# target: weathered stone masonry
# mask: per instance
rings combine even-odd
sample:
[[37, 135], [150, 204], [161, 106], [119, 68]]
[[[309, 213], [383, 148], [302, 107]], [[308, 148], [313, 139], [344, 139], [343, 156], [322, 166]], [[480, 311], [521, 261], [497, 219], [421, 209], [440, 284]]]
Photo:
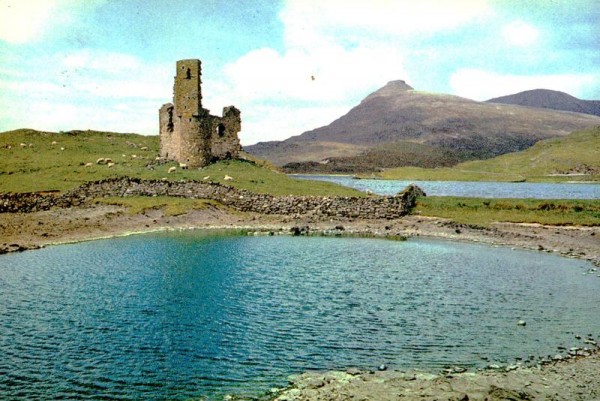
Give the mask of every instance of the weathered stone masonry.
[[241, 126], [241, 112], [233, 106], [228, 106], [223, 109], [222, 117], [211, 116], [209, 110], [202, 108], [201, 73], [201, 63], [199, 59], [177, 60], [176, 67], [176, 74], [174, 78], [173, 103], [164, 104], [159, 111], [160, 153], [161, 157], [183, 163], [190, 167], [203, 167], [216, 160], [232, 158], [236, 158], [241, 148], [238, 136]]
[[277, 196], [254, 193], [215, 183], [205, 183], [193, 181], [175, 182], [129, 178], [117, 178], [87, 183], [62, 195], [19, 193], [0, 194], [0, 212], [29, 212], [49, 209], [53, 207], [68, 207], [81, 205], [94, 199], [109, 196], [172, 196], [214, 200], [240, 211], [292, 216], [297, 215], [310, 215], [318, 217], [338, 217], [368, 219], [382, 218], [395, 219], [406, 215], [414, 205], [417, 197], [423, 192], [416, 187], [410, 186], [405, 192], [394, 196], [348, 197], [290, 196]]

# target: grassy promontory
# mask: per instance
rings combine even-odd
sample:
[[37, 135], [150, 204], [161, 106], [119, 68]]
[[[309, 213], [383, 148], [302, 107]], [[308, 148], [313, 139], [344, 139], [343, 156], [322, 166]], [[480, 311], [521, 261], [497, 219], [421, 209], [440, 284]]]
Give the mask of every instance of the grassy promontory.
[[384, 170], [376, 176], [383, 179], [445, 180], [472, 181], [524, 181], [547, 182], [584, 181], [600, 182], [600, 126], [593, 129], [573, 133], [565, 137], [544, 140], [523, 151], [507, 154], [486, 160], [480, 160], [461, 163], [453, 167], [428, 169], [415, 167], [403, 167]]
[[[364, 192], [321, 181], [295, 180], [278, 171], [266, 162], [245, 154], [246, 160], [222, 161], [201, 169], [180, 169], [178, 163], [155, 160], [159, 150], [159, 137], [91, 131], [78, 131], [55, 133], [23, 129], [0, 133], [0, 192], [66, 191], [89, 181], [126, 176], [144, 179], [165, 179], [170, 181], [191, 180], [216, 182], [258, 193], [267, 193], [275, 195], [365, 196]], [[442, 197], [428, 197], [420, 199], [413, 213], [428, 216], [448, 218], [460, 223], [486, 225], [499, 221], [505, 222], [592, 226], [600, 224], [600, 201], [561, 200], [551, 201], [529, 200], [500, 200]], [[127, 207], [130, 214], [139, 214], [151, 209], [161, 210], [167, 215], [179, 215], [212, 206], [219, 207], [209, 200], [187, 199], [166, 196], [154, 197], [101, 198], [96, 202]], [[569, 154], [563, 143], [571, 144], [570, 153], [586, 146], [593, 151], [600, 136], [599, 129], [571, 135], [569, 140], [551, 140], [536, 145], [539, 163], [545, 162], [543, 148], [556, 154], [557, 143], [565, 156]], [[598, 161], [585, 159], [590, 166]], [[171, 167], [176, 167], [176, 172], [168, 173]], [[487, 174], [495, 174], [491, 169]], [[233, 179], [225, 180], [226, 175]], [[493, 161], [470, 163], [488, 163]]]
[[[155, 160], [159, 150], [159, 138], [155, 136], [146, 136], [93, 131], [75, 131], [56, 133], [22, 129], [0, 133], [0, 192], [66, 191], [89, 181], [125, 176], [146, 179], [163, 179], [173, 181], [192, 180], [217, 182], [249, 191], [279, 195], [365, 196], [362, 192], [330, 183], [295, 180], [269, 166], [266, 162], [255, 159], [248, 155], [245, 160], [222, 161], [201, 169], [180, 169], [178, 163]], [[175, 172], [167, 173], [171, 167], [176, 167]], [[225, 180], [226, 175], [232, 179]]]

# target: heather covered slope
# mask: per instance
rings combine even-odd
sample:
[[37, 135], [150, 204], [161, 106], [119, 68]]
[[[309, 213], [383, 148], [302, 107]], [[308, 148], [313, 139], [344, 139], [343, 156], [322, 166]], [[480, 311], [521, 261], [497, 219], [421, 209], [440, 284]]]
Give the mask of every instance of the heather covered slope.
[[574, 112], [600, 116], [600, 100], [582, 100], [563, 92], [544, 89], [537, 89], [522, 92], [515, 94], [491, 99], [486, 102], [492, 103], [496, 103], [518, 105], [530, 107], [550, 109]]
[[[339, 171], [372, 171], [382, 168], [411, 165], [425, 167], [449, 166], [462, 161], [488, 158], [525, 149], [542, 139], [564, 136], [574, 131], [600, 125], [600, 117], [581, 114], [529, 108], [520, 106], [479, 102], [451, 95], [437, 94], [416, 91], [403, 81], [392, 81], [382, 88], [368, 96], [358, 105], [329, 125], [315, 129], [281, 142], [260, 143], [246, 148], [248, 152], [279, 165], [284, 165], [290, 162], [328, 162], [322, 169], [336, 171], [335, 165]], [[347, 154], [339, 156], [340, 144], [345, 144]], [[431, 162], [427, 154], [444, 154]], [[394, 157], [381, 152], [382, 147], [387, 150], [393, 149]], [[416, 147], [408, 144], [422, 144], [420, 151], [415, 153]], [[295, 171], [303, 171], [300, 163]]]
[[378, 175], [382, 178], [391, 179], [403, 179], [493, 181], [600, 181], [600, 127], [573, 133], [565, 137], [546, 139], [523, 151], [503, 155], [490, 159], [465, 162], [450, 168], [425, 169], [410, 167], [385, 170]]

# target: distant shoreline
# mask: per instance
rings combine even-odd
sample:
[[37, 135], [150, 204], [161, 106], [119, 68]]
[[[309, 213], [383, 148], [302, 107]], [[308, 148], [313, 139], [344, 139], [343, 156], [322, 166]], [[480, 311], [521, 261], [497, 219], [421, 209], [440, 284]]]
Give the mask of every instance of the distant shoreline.
[[547, 226], [539, 224], [509, 223], [494, 223], [488, 227], [456, 223], [448, 219], [411, 215], [395, 220], [382, 219], [318, 218], [311, 216], [292, 217], [228, 211], [214, 207], [191, 211], [175, 216], [167, 216], [159, 208], [131, 215], [125, 207], [109, 205], [94, 205], [25, 213], [0, 213], [0, 253], [4, 253], [34, 249], [46, 246], [162, 231], [189, 229], [201, 229], [275, 232], [286, 235], [295, 227], [308, 228], [305, 233], [319, 235], [326, 234], [350, 236], [364, 236], [384, 238], [413, 237], [427, 237], [515, 247], [552, 253], [562, 256], [586, 260], [600, 267], [600, 226]]
[[[512, 183], [524, 183], [547, 184], [573, 184], [600, 185], [600, 181], [596, 180], [584, 181], [561, 181], [529, 180], [525, 179], [507, 180], [502, 180], [498, 181], [492, 180], [486, 180], [460, 179], [460, 176], [453, 179], [427, 178], [414, 178], [406, 177], [392, 178], [377, 176], [368, 176], [367, 173], [346, 174], [342, 173], [338, 174], [334, 173], [287, 173], [287, 175], [292, 177], [296, 176], [319, 177], [317, 176], [338, 177], [349, 177], [356, 180], [396, 181], [407, 181], [436, 182], [489, 182]], [[549, 178], [554, 177], [579, 177], [590, 176], [587, 174], [554, 174], [546, 176]]]

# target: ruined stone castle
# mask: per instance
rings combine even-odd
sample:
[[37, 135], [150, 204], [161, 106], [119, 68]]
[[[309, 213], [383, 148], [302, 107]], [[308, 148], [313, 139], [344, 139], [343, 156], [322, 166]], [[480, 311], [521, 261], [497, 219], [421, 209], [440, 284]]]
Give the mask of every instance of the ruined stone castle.
[[201, 61], [197, 59], [177, 60], [174, 80], [173, 103], [164, 104], [159, 111], [160, 139], [160, 156], [167, 159], [177, 161], [191, 167], [202, 167], [218, 160], [236, 158], [241, 148], [238, 136], [241, 126], [240, 111], [233, 106], [224, 107], [222, 117], [211, 116], [209, 110], [202, 108], [201, 77]]

